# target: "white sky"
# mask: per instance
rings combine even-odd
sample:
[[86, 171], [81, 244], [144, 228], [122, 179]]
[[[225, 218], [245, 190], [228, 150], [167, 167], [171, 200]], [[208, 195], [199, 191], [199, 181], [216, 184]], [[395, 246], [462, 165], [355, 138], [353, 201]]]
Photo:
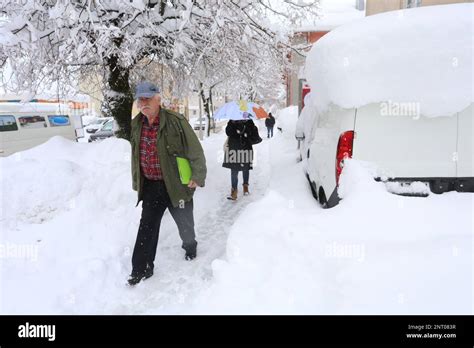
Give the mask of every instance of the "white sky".
[[320, 0], [320, 18], [316, 18], [313, 22], [305, 23], [301, 26], [304, 30], [330, 30], [336, 27], [365, 16], [365, 10], [363, 11], [356, 10], [356, 0]]

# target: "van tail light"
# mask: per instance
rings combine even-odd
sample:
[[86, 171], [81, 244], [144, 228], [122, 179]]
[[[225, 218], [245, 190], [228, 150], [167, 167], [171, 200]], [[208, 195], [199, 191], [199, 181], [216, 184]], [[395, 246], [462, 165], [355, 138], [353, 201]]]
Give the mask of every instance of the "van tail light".
[[352, 158], [353, 146], [354, 135], [354, 131], [346, 131], [340, 135], [337, 147], [336, 158], [336, 185], [339, 186], [339, 178], [341, 174], [343, 166], [343, 160], [346, 158]]

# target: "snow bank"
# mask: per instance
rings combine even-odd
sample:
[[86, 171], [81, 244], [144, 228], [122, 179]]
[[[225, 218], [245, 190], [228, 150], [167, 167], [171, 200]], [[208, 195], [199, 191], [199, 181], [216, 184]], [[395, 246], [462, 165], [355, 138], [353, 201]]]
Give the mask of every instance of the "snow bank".
[[417, 102], [420, 106], [421, 114], [430, 117], [451, 115], [464, 109], [473, 101], [473, 18], [474, 4], [456, 4], [448, 5], [430, 6], [384, 13], [364, 18], [347, 24], [332, 31], [316, 42], [306, 60], [305, 75], [312, 88], [312, 101], [318, 110], [325, 111], [332, 103], [344, 108], [360, 107], [367, 104], [384, 101], [403, 102]]
[[[1, 204], [2, 220], [6, 224], [22, 222], [27, 223], [39, 223], [52, 218], [57, 214], [75, 207], [76, 200], [84, 192], [88, 194], [92, 193], [94, 197], [88, 197], [92, 202], [99, 201], [108, 204], [108, 208], [114, 209], [120, 202], [132, 196], [130, 173], [123, 170], [129, 166], [130, 156], [130, 146], [127, 141], [114, 138], [88, 147], [84, 144], [78, 144], [56, 135], [48, 141], [34, 148], [0, 159], [0, 165], [2, 169], [3, 197]], [[114, 190], [114, 185], [118, 186], [118, 190]]]
[[297, 112], [299, 107], [295, 106], [291, 106], [277, 111], [275, 118], [277, 122], [276, 127], [281, 127], [283, 136], [288, 139], [294, 139], [295, 132], [298, 119]]
[[[85, 174], [80, 166], [73, 162], [66, 160], [50, 160], [47, 165], [35, 159], [28, 159], [15, 166], [10, 166], [6, 165], [3, 172], [2, 183], [3, 184], [2, 217], [12, 222], [21, 221], [39, 223], [50, 218], [59, 210], [67, 209], [72, 204], [72, 200], [81, 192], [81, 184], [85, 178]], [[44, 197], [49, 197], [45, 202]]]
[[[133, 242], [139, 210], [134, 208], [137, 194], [131, 189], [130, 144], [122, 139], [111, 138], [99, 143], [81, 144], [59, 137], [54, 137], [37, 147], [0, 159], [2, 187], [2, 199], [0, 205], [0, 219], [1, 227], [0, 242], [2, 267], [0, 271], [1, 284], [0, 313], [48, 313], [94, 312], [97, 308], [97, 297], [92, 303], [90, 299], [108, 291], [103, 285], [123, 283], [130, 266], [126, 251]], [[22, 250], [31, 250], [26, 255]]]
[[[260, 202], [249, 205], [241, 218], [234, 224], [228, 241], [226, 260], [215, 260], [213, 264], [213, 285], [196, 300], [196, 313], [244, 314], [307, 313], [319, 313], [322, 309], [320, 300], [323, 296], [324, 285], [320, 284], [320, 278], [314, 275], [324, 273], [324, 266], [322, 261], [308, 244], [313, 234], [306, 226], [311, 223], [308, 212], [306, 219], [295, 219], [296, 208], [290, 208], [288, 200], [277, 192], [272, 190]], [[265, 208], [270, 210], [265, 212]]]

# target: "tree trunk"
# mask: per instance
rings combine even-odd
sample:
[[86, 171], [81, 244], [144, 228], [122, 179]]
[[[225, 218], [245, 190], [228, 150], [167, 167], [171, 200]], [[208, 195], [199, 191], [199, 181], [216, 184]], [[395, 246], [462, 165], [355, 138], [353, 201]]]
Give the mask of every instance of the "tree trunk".
[[208, 120], [208, 123], [207, 136], [211, 135], [209, 134], [210, 122], [209, 124], [210, 116], [210, 103], [209, 98], [206, 98], [204, 94], [204, 91], [201, 83], [201, 90], [200, 92], [203, 103], [204, 109], [204, 111]]
[[106, 59], [106, 63], [108, 67], [107, 85], [107, 89], [104, 95], [104, 102], [102, 106], [102, 109], [106, 116], [112, 116], [116, 120], [119, 130], [115, 133], [118, 138], [130, 140], [131, 128], [131, 115], [133, 103], [133, 95], [130, 87], [129, 80], [130, 69], [119, 65], [117, 56], [112, 56]]
[[213, 115], [213, 108], [212, 91], [212, 86], [209, 90], [209, 99], [208, 97], [209, 103], [209, 110], [210, 112], [208, 114], [208, 124], [209, 126], [207, 130], [207, 135], [209, 138], [210, 134], [210, 130], [213, 125], [211, 122], [212, 122], [211, 113], [211, 111]]

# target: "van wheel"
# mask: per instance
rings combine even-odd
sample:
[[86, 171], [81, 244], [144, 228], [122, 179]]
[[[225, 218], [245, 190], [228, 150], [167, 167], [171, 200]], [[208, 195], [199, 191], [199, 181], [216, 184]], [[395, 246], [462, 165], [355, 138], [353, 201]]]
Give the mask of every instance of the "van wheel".
[[327, 201], [323, 187], [320, 187], [319, 192], [319, 203], [321, 204], [322, 208], [326, 209], [328, 208]]
[[308, 181], [313, 197], [317, 200], [318, 200], [316, 185], [315, 183], [311, 181], [308, 174], [306, 172], [306, 177]]

